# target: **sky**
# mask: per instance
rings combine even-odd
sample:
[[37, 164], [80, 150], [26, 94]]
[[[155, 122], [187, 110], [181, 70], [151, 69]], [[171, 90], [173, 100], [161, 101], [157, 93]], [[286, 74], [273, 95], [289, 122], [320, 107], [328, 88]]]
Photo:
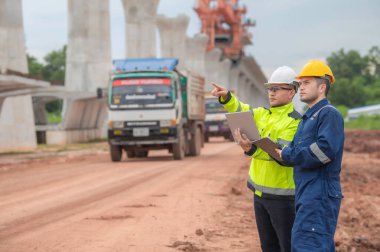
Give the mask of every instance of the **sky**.
[[[380, 0], [250, 0], [240, 0], [240, 3], [246, 5], [248, 12], [246, 17], [256, 21], [256, 26], [249, 29], [253, 36], [253, 44], [245, 48], [245, 53], [254, 57], [267, 77], [278, 67], [284, 65], [290, 66], [298, 72], [309, 59], [320, 59], [324, 60], [334, 52], [341, 49], [348, 50], [356, 50], [365, 55], [371, 47], [376, 45], [380, 47]], [[27, 52], [41, 60], [48, 52], [62, 48], [67, 42], [68, 33], [67, 28], [67, 0], [23, 0], [23, 18]], [[191, 17], [187, 33], [191, 37], [200, 31], [200, 21], [193, 10], [196, 0], [160, 0], [157, 14], [174, 17], [180, 14], [185, 14]], [[112, 58], [123, 58], [125, 53], [124, 47], [125, 43], [124, 32], [124, 15], [121, 0], [110, 0]]]

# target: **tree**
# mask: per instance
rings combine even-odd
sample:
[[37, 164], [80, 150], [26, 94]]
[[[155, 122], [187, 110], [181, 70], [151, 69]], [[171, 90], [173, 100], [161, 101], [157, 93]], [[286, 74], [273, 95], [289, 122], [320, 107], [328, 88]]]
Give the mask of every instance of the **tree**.
[[27, 53], [28, 70], [30, 75], [35, 77], [42, 78], [43, 78], [43, 74], [42, 74], [44, 67], [44, 65], [38, 62], [38, 60], [34, 57], [28, 54]]
[[380, 48], [377, 46], [373, 46], [369, 51], [368, 58], [370, 67], [370, 71], [375, 79], [380, 79]]
[[358, 76], [351, 80], [347, 78], [337, 79], [331, 90], [329, 95], [329, 99], [333, 104], [338, 105], [343, 105], [349, 108], [361, 106], [365, 105], [367, 100], [367, 94], [364, 88], [365, 78]]
[[345, 54], [344, 49], [341, 49], [337, 52], [333, 52], [331, 56], [326, 59], [329, 65], [333, 70], [334, 75], [340, 77], [338, 78], [343, 78], [352, 79], [356, 76], [363, 76], [367, 79], [369, 77], [369, 73], [368, 56], [362, 57], [356, 50], [351, 50], [346, 53]]
[[[44, 58], [45, 64], [39, 63], [37, 59], [31, 55], [27, 55], [29, 73], [33, 76], [41, 78], [46, 81], [50, 82], [53, 84], [59, 83], [59, 84], [63, 85], [65, 77], [66, 53], [66, 44], [62, 49], [48, 53]], [[58, 99], [50, 102], [46, 104], [46, 110], [51, 114], [59, 115], [62, 109], [62, 99]]]
[[335, 105], [339, 106], [340, 105], [346, 106], [350, 108], [380, 103], [380, 50], [378, 46], [373, 46], [369, 51], [367, 55], [361, 56], [359, 52], [351, 50], [346, 53], [343, 48], [337, 52], [333, 52], [327, 59], [329, 65], [333, 71], [336, 81], [336, 82], [332, 87], [329, 96], [330, 101]]
[[48, 53], [44, 58], [46, 64], [44, 67], [43, 72], [43, 76], [45, 80], [53, 82], [61, 82], [63, 86], [65, 78], [66, 53], [67, 46], [65, 44], [62, 49]]

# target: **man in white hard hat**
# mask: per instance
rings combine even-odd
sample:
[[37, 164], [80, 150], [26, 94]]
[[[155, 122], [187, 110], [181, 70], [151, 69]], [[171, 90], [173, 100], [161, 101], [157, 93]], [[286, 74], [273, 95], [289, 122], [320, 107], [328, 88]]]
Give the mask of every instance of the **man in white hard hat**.
[[[293, 177], [293, 168], [283, 163], [279, 163], [269, 156], [269, 154], [252, 144], [245, 134], [241, 134], [238, 129], [234, 136], [246, 155], [252, 156], [247, 184], [254, 193], [253, 199], [256, 222], [260, 238], [261, 247], [264, 252], [284, 252], [291, 251], [291, 231], [295, 217], [294, 198], [295, 187]], [[285, 146], [292, 140], [299, 124], [301, 116], [294, 108], [292, 100], [298, 88], [298, 84], [295, 80], [296, 72], [288, 66], [283, 66], [276, 69], [271, 76], [267, 84], [266, 83], [270, 108], [259, 107], [254, 108], [240, 101], [229, 91], [220, 85], [213, 83], [214, 88], [211, 92], [214, 96], [219, 97], [219, 100], [229, 112], [252, 111], [254, 120], [259, 130], [261, 137], [269, 137], [280, 145]]]

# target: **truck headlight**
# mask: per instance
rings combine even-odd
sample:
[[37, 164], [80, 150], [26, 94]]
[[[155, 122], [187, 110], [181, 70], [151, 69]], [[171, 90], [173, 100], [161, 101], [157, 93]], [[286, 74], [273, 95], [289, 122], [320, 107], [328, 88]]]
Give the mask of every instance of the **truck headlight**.
[[124, 128], [124, 122], [122, 121], [112, 121], [112, 127], [115, 128]]
[[167, 120], [161, 120], [160, 123], [160, 127], [175, 127], [177, 125], [177, 121], [174, 117], [173, 119]]
[[160, 127], [169, 127], [171, 125], [170, 120], [160, 120]]

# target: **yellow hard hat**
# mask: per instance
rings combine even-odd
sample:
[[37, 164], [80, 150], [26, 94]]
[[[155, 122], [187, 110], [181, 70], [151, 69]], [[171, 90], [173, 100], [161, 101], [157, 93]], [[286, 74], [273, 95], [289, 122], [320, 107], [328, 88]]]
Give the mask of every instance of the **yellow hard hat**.
[[333, 74], [329, 66], [322, 61], [320, 60], [309, 60], [305, 66], [304, 66], [299, 74], [296, 78], [298, 79], [302, 77], [325, 77], [326, 75], [330, 77], [331, 79], [331, 84], [335, 83], [335, 79]]

